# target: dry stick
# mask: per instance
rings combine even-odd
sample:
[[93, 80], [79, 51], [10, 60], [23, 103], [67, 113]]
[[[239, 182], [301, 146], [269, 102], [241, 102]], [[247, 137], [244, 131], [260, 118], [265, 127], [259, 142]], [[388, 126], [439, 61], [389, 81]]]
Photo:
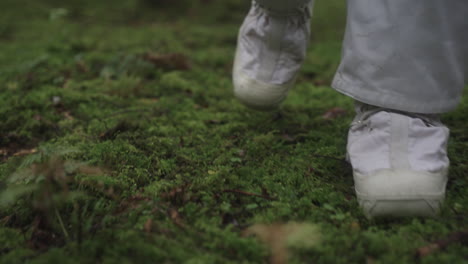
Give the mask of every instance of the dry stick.
[[334, 157], [325, 155], [315, 154], [309, 154], [313, 157], [321, 158], [330, 159], [334, 160], [339, 161], [346, 164], [347, 165], [349, 165], [349, 163], [344, 159]]
[[439, 250], [441, 250], [453, 243], [460, 242], [468, 243], [468, 231], [463, 231], [461, 232], [457, 232], [450, 234], [447, 238], [439, 240], [436, 241], [426, 246], [417, 249], [416, 255], [418, 258], [422, 258], [427, 256]]
[[115, 112], [105, 117], [104, 119], [107, 119], [112, 118], [116, 116], [128, 113], [141, 112], [150, 112], [156, 110], [152, 108], [143, 108], [141, 109], [128, 109]]
[[58, 211], [56, 207], [55, 210], [54, 209], [57, 218], [58, 218], [59, 223], [63, 233], [64, 233], [66, 239], [69, 240], [69, 235], [65, 227], [62, 219], [59, 212]]
[[239, 194], [247, 196], [252, 196], [261, 198], [269, 200], [275, 200], [277, 199], [266, 195], [262, 195], [248, 192], [240, 190], [225, 189], [227, 190], [223, 190], [223, 192]]
[[186, 227], [181, 220], [177, 210], [174, 208], [169, 208], [165, 210], [164, 209], [157, 206], [156, 205], [154, 209], [153, 207], [152, 213], [160, 212], [161, 213], [169, 217], [172, 222], [178, 227], [185, 231], [188, 229]]

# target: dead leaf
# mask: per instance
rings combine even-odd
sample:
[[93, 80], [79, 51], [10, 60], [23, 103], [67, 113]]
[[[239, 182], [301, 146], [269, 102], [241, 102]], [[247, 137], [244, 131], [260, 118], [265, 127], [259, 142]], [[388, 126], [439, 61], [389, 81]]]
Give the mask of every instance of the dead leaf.
[[[23, 156], [31, 154], [37, 153], [37, 149], [35, 148], [31, 149], [24, 149], [20, 150], [13, 154], [13, 156]], [[3, 150], [0, 150], [0, 154], [3, 154], [2, 151]]]
[[243, 235], [247, 236], [252, 235], [256, 236], [264, 243], [270, 247], [271, 255], [270, 263], [275, 264], [285, 264], [287, 263], [291, 248], [304, 248], [309, 249], [315, 247], [320, 241], [320, 233], [317, 225], [306, 223], [289, 222], [291, 223], [281, 224], [262, 225], [260, 224], [252, 226], [244, 231]]
[[65, 111], [61, 114], [66, 118], [64, 119], [70, 120], [74, 120], [74, 118], [69, 111]]
[[242, 195], [247, 196], [257, 197], [269, 200], [275, 200], [277, 199], [268, 195], [266, 195], [254, 193], [249, 192], [241, 190], [231, 189], [226, 189], [222, 192], [238, 194]]
[[416, 252], [416, 257], [419, 259], [423, 258], [429, 255], [433, 254], [438, 251], [446, 248], [450, 245], [456, 243], [460, 243], [466, 245], [468, 244], [468, 231], [459, 231], [461, 232], [457, 232], [449, 234], [446, 238], [435, 241], [428, 245], [418, 248]]
[[226, 123], [226, 121], [218, 120], [208, 120], [204, 122], [211, 125], [221, 125]]
[[246, 151], [242, 149], [240, 149], [237, 151], [237, 155], [240, 157], [245, 157], [246, 153]]
[[129, 131], [129, 130], [133, 129], [133, 126], [130, 124], [124, 121], [121, 121], [114, 127], [100, 134], [99, 137], [102, 140], [110, 140], [115, 139], [116, 136], [117, 138], [117, 135], [123, 132]]
[[360, 231], [361, 228], [359, 223], [355, 221], [351, 223], [350, 228], [355, 231]]
[[3, 225], [7, 225], [9, 222], [13, 217], [13, 215], [10, 215], [6, 216], [4, 218], [0, 219], [0, 223]]
[[295, 137], [288, 134], [284, 134], [281, 136], [284, 141], [291, 143], [296, 141], [296, 138]]
[[143, 104], [149, 104], [151, 105], [155, 103], [159, 102], [159, 98], [141, 98], [143, 99], [139, 99], [138, 101]]
[[89, 175], [103, 175], [109, 173], [104, 170], [104, 169], [97, 167], [89, 166], [83, 165], [85, 166], [81, 166], [78, 168], [78, 172]]
[[144, 204], [147, 203], [151, 202], [151, 198], [143, 196], [142, 194], [137, 194], [121, 201], [116, 211], [115, 210], [115, 215], [116, 215], [122, 214], [129, 211], [130, 210], [134, 210], [138, 208]]
[[191, 66], [190, 67], [189, 59], [185, 55], [178, 53], [164, 54], [160, 54], [146, 53], [142, 58], [150, 62], [158, 68], [161, 68], [168, 71], [175, 70], [182, 70], [180, 71], [190, 70]]
[[325, 80], [324, 80], [317, 79], [313, 81], [314, 86], [324, 86], [328, 84], [329, 83]]
[[84, 61], [78, 61], [76, 64], [78, 70], [82, 73], [87, 73], [89, 72], [89, 68], [88, 67], [85, 63]]
[[153, 228], [153, 222], [151, 218], [149, 218], [145, 223], [143, 228], [145, 232], [150, 233], [152, 232]]
[[182, 228], [185, 228], [185, 225], [184, 225], [181, 217], [177, 209], [171, 208], [169, 211], [169, 215], [172, 221], [178, 226]]
[[336, 107], [327, 111], [322, 117], [325, 119], [329, 120], [334, 119], [345, 116], [347, 113], [347, 111], [341, 108], [337, 107]]
[[367, 257], [366, 258], [366, 264], [375, 264], [376, 262], [375, 258], [369, 256]]
[[160, 196], [165, 199], [174, 200], [185, 200], [187, 195], [187, 191], [190, 187], [190, 184], [183, 184], [185, 185], [177, 186], [175, 187], [168, 192], [162, 193]]

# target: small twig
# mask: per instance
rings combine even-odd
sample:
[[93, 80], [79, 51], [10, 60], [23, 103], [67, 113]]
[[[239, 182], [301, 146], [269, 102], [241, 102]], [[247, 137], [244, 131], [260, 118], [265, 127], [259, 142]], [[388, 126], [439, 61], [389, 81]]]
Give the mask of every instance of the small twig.
[[58, 208], [55, 208], [55, 212], [56, 216], [57, 217], [62, 230], [67, 240], [69, 240], [69, 235], [65, 227], [62, 219], [57, 209]]
[[145, 108], [141, 109], [128, 109], [115, 112], [112, 114], [108, 115], [103, 119], [109, 119], [114, 117], [120, 115], [128, 113], [137, 112], [151, 112], [155, 109], [151, 108]]
[[223, 190], [223, 192], [239, 194], [247, 196], [250, 196], [257, 197], [269, 200], [275, 200], [277, 199], [266, 195], [264, 195], [253, 193], [248, 192], [240, 190], [225, 189], [227, 190]]
[[152, 112], [155, 110], [152, 108], [145, 108], [141, 109], [129, 109], [118, 111], [104, 117], [100, 118], [101, 117], [96, 117], [96, 119], [103, 123], [107, 131], [109, 129], [107, 125], [106, 119], [107, 120], [113, 118], [120, 115], [128, 113], [141, 112]]
[[75, 201], [74, 206], [77, 213], [77, 230], [76, 234], [77, 238], [78, 248], [81, 252], [82, 247], [83, 229], [82, 212], [82, 208], [81, 203]]
[[5, 217], [1, 219], [0, 218], [0, 223], [4, 225], [7, 225], [11, 219], [13, 217], [10, 215]]
[[347, 159], [343, 159], [330, 156], [317, 154], [309, 154], [313, 157], [329, 159], [342, 162], [343, 163], [347, 165], [349, 165], [349, 163], [345, 160]]
[[186, 227], [182, 221], [181, 217], [177, 209], [172, 208], [168, 210], [168, 214], [173, 223], [177, 226], [183, 230], [186, 230]]
[[450, 234], [447, 238], [439, 240], [436, 241], [426, 246], [418, 248], [416, 252], [416, 256], [419, 258], [422, 258], [427, 256], [439, 250], [443, 250], [444, 249], [452, 243], [461, 242], [467, 243], [468, 241], [468, 231], [463, 231], [461, 232], [457, 232]]

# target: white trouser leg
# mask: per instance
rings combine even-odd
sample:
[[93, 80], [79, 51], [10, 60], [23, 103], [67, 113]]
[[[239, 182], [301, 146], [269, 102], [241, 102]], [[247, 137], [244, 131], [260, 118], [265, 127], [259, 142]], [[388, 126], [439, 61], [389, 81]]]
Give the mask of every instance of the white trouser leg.
[[468, 0], [348, 0], [348, 13], [347, 26], [343, 48], [342, 61], [332, 84], [335, 89], [358, 100], [372, 105], [404, 111], [420, 113], [442, 113], [454, 109], [459, 101], [468, 76]]
[[305, 6], [311, 2], [311, 0], [255, 0], [256, 2], [266, 8], [279, 12], [286, 12], [291, 11], [299, 7], [301, 7]]

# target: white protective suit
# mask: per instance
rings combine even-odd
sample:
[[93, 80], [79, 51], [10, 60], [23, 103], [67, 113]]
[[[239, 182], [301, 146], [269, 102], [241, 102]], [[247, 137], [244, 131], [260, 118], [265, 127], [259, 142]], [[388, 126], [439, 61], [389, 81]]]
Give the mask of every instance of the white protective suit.
[[[348, 0], [348, 12], [346, 32], [342, 52], [342, 60], [332, 85], [336, 90], [364, 103], [392, 109], [417, 113], [442, 113], [454, 109], [460, 100], [468, 73], [468, 0]], [[257, 0], [258, 3], [274, 10], [290, 10], [307, 4], [311, 0]]]
[[[332, 85], [337, 90], [357, 100], [356, 109], [357, 114], [348, 133], [347, 155], [352, 166], [357, 199], [367, 217], [389, 216], [436, 216], [444, 202], [450, 162], [447, 155], [449, 129], [440, 122], [437, 114], [452, 110], [460, 100], [468, 74], [468, 0], [348, 0], [348, 17], [341, 62]], [[286, 97], [304, 60], [310, 32], [311, 0], [255, 0], [240, 29], [233, 71], [234, 94], [243, 104], [258, 110], [276, 109]]]

